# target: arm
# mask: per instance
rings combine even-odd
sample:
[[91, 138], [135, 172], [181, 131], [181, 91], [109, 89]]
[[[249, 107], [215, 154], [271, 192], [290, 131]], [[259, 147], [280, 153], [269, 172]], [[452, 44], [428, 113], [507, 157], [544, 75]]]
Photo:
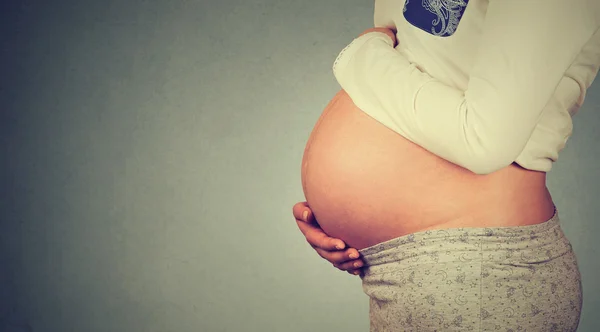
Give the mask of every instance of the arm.
[[491, 0], [487, 11], [481, 45], [471, 73], [467, 90], [463, 91], [446, 85], [420, 70], [392, 47], [394, 42], [382, 32], [371, 32], [359, 37], [340, 53], [334, 65], [334, 73], [339, 83], [359, 108], [403, 136], [440, 157], [479, 174], [491, 173], [512, 163], [524, 148], [556, 87], [575, 58], [598, 27], [593, 17], [599, 2], [583, 0], [562, 1], [558, 0], [535, 1], [531, 0]]

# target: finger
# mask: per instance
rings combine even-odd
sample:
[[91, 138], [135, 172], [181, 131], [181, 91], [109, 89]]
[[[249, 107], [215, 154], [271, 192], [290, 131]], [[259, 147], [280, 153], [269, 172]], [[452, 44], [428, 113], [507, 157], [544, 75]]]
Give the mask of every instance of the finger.
[[[293, 214], [296, 220], [301, 220], [306, 222], [310, 222], [308, 221], [312, 214], [308, 205], [307, 202], [298, 202], [300, 203], [296, 203], [293, 207]], [[304, 214], [306, 212], [308, 212], [308, 215], [305, 219]]]
[[360, 275], [360, 270], [356, 269], [357, 270], [348, 270], [347, 272], [352, 275], [356, 275], [354, 276]]
[[315, 250], [319, 255], [320, 256], [334, 265], [341, 264], [347, 260], [341, 251], [332, 251], [324, 250], [318, 247], [314, 247]]
[[335, 267], [343, 271], [347, 271], [356, 270], [361, 268], [364, 266], [364, 262], [361, 261], [363, 260], [355, 260], [349, 261], [339, 264], [334, 264]]
[[[307, 203], [308, 202], [299, 202], [293, 206], [293, 213], [300, 229], [306, 237], [308, 242], [314, 247], [319, 247], [328, 250], [340, 250], [345, 248], [345, 244], [342, 240], [329, 237], [319, 226], [315, 217]], [[303, 225], [299, 222], [304, 222], [310, 224], [307, 226]]]
[[348, 254], [349, 250], [357, 250], [355, 249], [349, 249], [348, 251], [332, 251], [324, 250], [320, 248], [316, 247], [315, 249], [320, 256], [335, 265], [347, 264], [345, 263], [351, 262], [358, 261], [362, 263], [362, 260], [355, 258], [358, 256]]
[[377, 28], [372, 28], [367, 30], [361, 34], [361, 36], [364, 34], [371, 32], [381, 32], [386, 34], [392, 40], [394, 47], [397, 45], [396, 31], [394, 29], [381, 27], [375, 27]]
[[316, 247], [314, 249], [318, 252], [320, 256], [324, 258], [334, 264], [340, 264], [352, 261], [362, 261], [359, 254], [357, 250], [353, 248], [349, 248], [344, 251], [335, 250], [333, 251], [324, 250], [320, 248]]
[[361, 35], [361, 36], [370, 32], [381, 32], [387, 34], [391, 38], [395, 40], [396, 38], [396, 30], [388, 27], [375, 27], [365, 30]]
[[318, 224], [318, 223], [312, 211], [308, 205], [307, 202], [301, 202], [294, 205], [293, 209], [293, 213], [296, 220], [300, 220], [309, 223], [313, 223]]
[[307, 240], [312, 246], [331, 251], [336, 250], [340, 250], [345, 248], [345, 244], [342, 240], [330, 237], [316, 224], [303, 222], [303, 221], [296, 220], [298, 226], [300, 230], [304, 235]]

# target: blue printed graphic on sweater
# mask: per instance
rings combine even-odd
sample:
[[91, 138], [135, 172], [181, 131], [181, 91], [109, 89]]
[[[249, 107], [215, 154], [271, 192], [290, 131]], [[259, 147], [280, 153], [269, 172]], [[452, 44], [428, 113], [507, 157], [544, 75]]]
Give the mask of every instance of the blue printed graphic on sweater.
[[433, 35], [443, 37], [452, 36], [456, 31], [467, 6], [469, 0], [406, 0], [404, 8], [404, 16], [409, 23]]

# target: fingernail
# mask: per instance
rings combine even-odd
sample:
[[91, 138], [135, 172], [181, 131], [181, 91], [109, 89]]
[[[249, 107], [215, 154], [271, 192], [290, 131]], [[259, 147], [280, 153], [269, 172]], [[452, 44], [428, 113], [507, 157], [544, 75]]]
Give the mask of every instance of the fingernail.
[[353, 272], [354, 275], [358, 275], [360, 273], [358, 270], [356, 271]]
[[356, 268], [357, 268], [361, 266], [363, 264], [361, 262], [357, 262], [352, 265]]
[[349, 256], [349, 258], [354, 259], [358, 258], [360, 256], [356, 253], [351, 253]]
[[344, 247], [344, 245], [339, 243], [335, 245], [335, 248], [339, 250], [343, 249]]
[[306, 221], [307, 221], [309, 212], [308, 211], [304, 211], [303, 214], [303, 220]]

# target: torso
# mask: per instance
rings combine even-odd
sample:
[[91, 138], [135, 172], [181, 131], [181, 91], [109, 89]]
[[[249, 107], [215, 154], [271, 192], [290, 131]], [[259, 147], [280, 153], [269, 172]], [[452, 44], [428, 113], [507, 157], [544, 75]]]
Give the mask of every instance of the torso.
[[307, 142], [302, 163], [302, 185], [307, 202], [324, 231], [331, 236], [344, 240], [349, 246], [360, 249], [400, 236], [424, 230], [460, 227], [493, 227], [526, 225], [544, 222], [553, 216], [554, 205], [546, 186], [546, 173], [527, 170], [513, 163], [502, 170], [486, 175], [477, 175], [463, 168], [442, 159], [404, 138], [370, 117], [355, 106], [347, 94], [342, 89], [332, 100], [324, 110]]

